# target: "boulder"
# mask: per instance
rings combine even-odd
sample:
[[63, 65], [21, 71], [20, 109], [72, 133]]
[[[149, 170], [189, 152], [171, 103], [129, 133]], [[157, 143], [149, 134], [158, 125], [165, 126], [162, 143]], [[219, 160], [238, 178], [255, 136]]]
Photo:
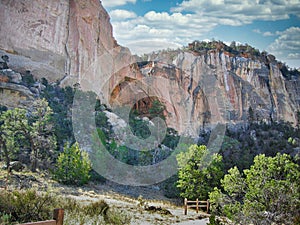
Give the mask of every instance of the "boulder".
[[4, 82], [5, 83], [9, 82], [9, 77], [5, 75], [0, 74], [0, 82]]
[[15, 73], [11, 74], [10, 78], [11, 76], [11, 82], [14, 83], [21, 83], [22, 81], [22, 77], [20, 73]]
[[[23, 170], [24, 168], [25, 170], [25, 165], [23, 164], [19, 161], [12, 161], [14, 162], [10, 162], [10, 170], [16, 171], [19, 172]], [[7, 169], [6, 165], [1, 168], [3, 169]]]
[[20, 73], [16, 72], [11, 69], [5, 69], [1, 71], [1, 73], [9, 77], [10, 78], [10, 82], [15, 83], [21, 83], [22, 81], [22, 77]]
[[0, 62], [0, 70], [7, 69], [8, 69], [8, 66], [6, 62]]

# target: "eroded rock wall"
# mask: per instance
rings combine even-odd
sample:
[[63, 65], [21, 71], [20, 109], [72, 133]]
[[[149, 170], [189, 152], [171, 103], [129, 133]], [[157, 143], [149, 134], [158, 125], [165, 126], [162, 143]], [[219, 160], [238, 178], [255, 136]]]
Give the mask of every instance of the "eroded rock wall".
[[[166, 105], [168, 125], [182, 132], [186, 132], [183, 128], [189, 126], [188, 130], [197, 134], [199, 128], [219, 123], [246, 123], [250, 121], [264, 121], [266, 122], [284, 120], [296, 124], [297, 118], [296, 114], [299, 109], [299, 81], [289, 81], [284, 78], [276, 62], [264, 62], [243, 57], [235, 57], [231, 56], [226, 52], [215, 50], [211, 50], [204, 54], [195, 54], [195, 52], [183, 51], [163, 52], [149, 56], [149, 64], [144, 63], [139, 70], [143, 77], [138, 79], [144, 82], [143, 85], [129, 79], [119, 87], [117, 91], [119, 94], [114, 93], [113, 97], [113, 101], [119, 102], [130, 105], [133, 99], [135, 101], [140, 97], [139, 93], [145, 93], [149, 96], [154, 95], [161, 97], [162, 102]], [[135, 86], [139, 86], [136, 90], [132, 91]]]
[[[18, 72], [29, 70], [37, 78], [46, 77], [50, 82], [59, 81], [60, 85], [73, 85], [78, 83], [83, 90], [92, 90], [98, 94], [102, 102], [110, 106], [119, 105], [125, 105], [132, 106], [141, 99], [147, 97], [154, 99], [153, 96], [160, 98], [166, 107], [167, 124], [180, 132], [190, 131], [194, 134], [200, 128], [210, 124], [246, 122], [250, 120], [259, 121], [285, 120], [295, 123], [297, 110], [299, 110], [299, 81], [287, 81], [282, 75], [276, 62], [271, 60], [254, 60], [247, 57], [235, 57], [225, 52], [217, 50], [211, 50], [201, 54], [189, 51], [165, 51], [149, 56], [148, 63], [140, 64], [130, 53], [128, 49], [118, 45], [112, 34], [112, 28], [109, 17], [99, 0], [54, 0], [50, 1], [44, 0], [27, 1], [11, 0], [0, 0], [0, 54], [9, 56], [9, 67]], [[148, 104], [139, 104], [144, 107]]]
[[[0, 3], [0, 18], [1, 22], [0, 31], [0, 54], [7, 54], [10, 59], [9, 67], [17, 71], [21, 71], [30, 70], [33, 75], [38, 78], [45, 77], [51, 82], [56, 81], [61, 81], [61, 85], [72, 85], [87, 79], [91, 83], [99, 80], [104, 73], [108, 77], [115, 73], [115, 69], [120, 68], [118, 60], [130, 60], [130, 54], [128, 50], [117, 45], [116, 40], [113, 38], [109, 15], [102, 6], [99, 0], [91, 0], [87, 1], [79, 0], [54, 0], [50, 1], [46, 0], [25, 1], [13, 0], [2, 0]], [[125, 61], [125, 65], [131, 64]]]

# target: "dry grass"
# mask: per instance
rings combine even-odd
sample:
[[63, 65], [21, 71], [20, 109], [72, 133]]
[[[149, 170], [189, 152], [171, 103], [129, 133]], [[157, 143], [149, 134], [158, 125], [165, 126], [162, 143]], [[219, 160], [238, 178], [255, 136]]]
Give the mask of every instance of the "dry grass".
[[[113, 188], [111, 184], [103, 184], [91, 183], [82, 187], [62, 185], [50, 179], [48, 174], [40, 173], [34, 173], [26, 172], [14, 172], [9, 182], [8, 188], [9, 192], [16, 190], [25, 192], [34, 189], [38, 195], [48, 194], [54, 196], [56, 204], [48, 203], [50, 215], [54, 208], [60, 207], [65, 209], [65, 224], [71, 225], [110, 224], [174, 224], [192, 219], [196, 219], [199, 216], [194, 212], [190, 210], [188, 216], [183, 216], [183, 209], [162, 197], [154, 190], [155, 193], [150, 193], [151, 199], [146, 199], [148, 189], [141, 189], [144, 196], [134, 197], [118, 193], [118, 188]], [[0, 219], [0, 225], [13, 224], [6, 221], [12, 220], [9, 214], [1, 212]], [[4, 189], [5, 185], [6, 171], [0, 169], [0, 188]], [[151, 208], [159, 210], [145, 210]], [[133, 191], [139, 191], [138, 188]], [[163, 213], [168, 211], [171, 213]]]

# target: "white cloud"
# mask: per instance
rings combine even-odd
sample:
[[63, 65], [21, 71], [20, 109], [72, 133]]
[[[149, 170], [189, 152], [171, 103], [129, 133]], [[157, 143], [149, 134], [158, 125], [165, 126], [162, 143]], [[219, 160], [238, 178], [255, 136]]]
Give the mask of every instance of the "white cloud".
[[[184, 0], [182, 3], [171, 9], [171, 12], [160, 12], [150, 11], [141, 16], [137, 16], [134, 12], [117, 9], [110, 11], [110, 15], [114, 30], [114, 35], [120, 44], [128, 47], [135, 53], [149, 52], [159, 46], [166, 48], [172, 46], [178, 46], [185, 45], [194, 40], [201, 40], [207, 38], [209, 34], [216, 26], [221, 25], [242, 26], [240, 25], [249, 24], [256, 20], [273, 21], [289, 18], [290, 14], [298, 16], [300, 9], [299, 0], [246, 0], [242, 1], [236, 0], [217, 0], [213, 1], [201, 0]], [[105, 7], [112, 7], [137, 2], [136, 0], [102, 0]], [[252, 31], [258, 33], [264, 36], [276, 36], [281, 37], [284, 32], [278, 32], [262, 31], [257, 29]], [[270, 47], [275, 51], [275, 44]], [[287, 59], [287, 53], [285, 50], [285, 55]], [[282, 51], [277, 50], [278, 53]], [[295, 52], [288, 52], [293, 54]]]
[[263, 36], [267, 37], [269, 36], [273, 36], [276, 35], [269, 31], [266, 32], [265, 33], [264, 31]]
[[254, 32], [259, 34], [263, 33], [259, 30], [261, 29], [253, 29], [255, 30], [251, 30]]
[[172, 9], [173, 12], [192, 12], [196, 14], [215, 19], [218, 21], [218, 24], [235, 25], [249, 24], [255, 20], [263, 20], [268, 21], [273, 20], [285, 19], [289, 18], [290, 13], [291, 14], [299, 16], [300, 5], [298, 0], [246, 0], [242, 1], [232, 0], [219, 0], [215, 1], [199, 0], [186, 0]]
[[292, 53], [288, 54], [288, 57], [286, 58], [291, 59], [296, 59], [300, 60], [300, 53]]
[[176, 13], [172, 14], [171, 15], [166, 12], [158, 13], [153, 11], [149, 11], [151, 12], [146, 13], [144, 17], [147, 20], [153, 22], [157, 22], [161, 23], [162, 22], [166, 22], [179, 25], [187, 25], [191, 20], [192, 16], [189, 14], [184, 15], [180, 13]]
[[[192, 14], [173, 13], [149, 11], [144, 16], [140, 16], [132, 19], [120, 20], [114, 17], [112, 13], [110, 13], [111, 19], [114, 29], [114, 34], [119, 43], [130, 48], [133, 53], [141, 54], [144, 51], [149, 52], [152, 50], [157, 50], [158, 45], [162, 48], [176, 48], [180, 46], [185, 45], [195, 39], [201, 39], [201, 34], [205, 34], [218, 24], [205, 18], [202, 18]], [[134, 47], [134, 45], [129, 43], [135, 43], [133, 42], [139, 43], [139, 47]]]
[[180, 44], [173, 42], [168, 41], [170, 40], [164, 39], [143, 39], [145, 40], [141, 40], [127, 43], [127, 47], [129, 47], [131, 51], [139, 55], [141, 55], [144, 53], [151, 53], [151, 52], [163, 49], [171, 48], [172, 49], [176, 49], [182, 47]]
[[261, 34], [265, 37], [271, 36], [275, 36], [277, 34], [278, 35], [276, 31], [276, 34], [273, 33], [269, 31], [263, 32], [259, 29], [253, 29], [255, 30], [251, 30], [256, 33]]
[[300, 67], [300, 27], [291, 27], [281, 32], [276, 33], [280, 35], [279, 36], [272, 44], [271, 43], [267, 49], [271, 54], [273, 54], [279, 59], [283, 61], [288, 63], [291, 67]]
[[128, 3], [136, 3], [136, 0], [101, 0], [102, 3], [105, 8], [107, 8], [119, 6], [126, 5]]
[[110, 12], [110, 16], [114, 18], [115, 20], [122, 19], [127, 19], [136, 18], [137, 16], [134, 12], [125, 10], [115, 9], [117, 10], [114, 10]]

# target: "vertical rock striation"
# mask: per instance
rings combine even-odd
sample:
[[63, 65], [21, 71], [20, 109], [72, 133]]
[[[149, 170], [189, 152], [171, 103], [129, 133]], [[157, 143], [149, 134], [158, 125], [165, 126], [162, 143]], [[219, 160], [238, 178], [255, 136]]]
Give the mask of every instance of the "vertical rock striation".
[[67, 23], [69, 15], [69, 2], [64, 0], [58, 0], [50, 1], [42, 0], [32, 1], [4, 0], [0, 2], [0, 18], [1, 22], [0, 31], [0, 49], [6, 51], [4, 54], [8, 54], [10, 58], [10, 67], [16, 70], [31, 70], [37, 77], [46, 77], [50, 80], [54, 81], [63, 77], [65, 73], [65, 64], [66, 62], [65, 47], [67, 43]]
[[[197, 133], [199, 128], [215, 124], [222, 122], [227, 123], [246, 123], [250, 120], [255, 121], [263, 121], [267, 122], [283, 120], [296, 124], [297, 118], [297, 110], [300, 110], [299, 97], [300, 84], [298, 80], [290, 81], [285, 79], [282, 74], [276, 61], [266, 62], [245, 57], [234, 57], [224, 51], [216, 50], [210, 50], [201, 55], [191, 51], [178, 51], [162, 52], [149, 56], [149, 64], [143, 63], [140, 69], [143, 78], [151, 80], [151, 91], [141, 85], [142, 92], [147, 93], [150, 97], [153, 91], [161, 97], [161, 101], [166, 105], [167, 111], [167, 119], [168, 125], [182, 132], [185, 131], [180, 128], [180, 117], [182, 123], [190, 124], [189, 129]], [[134, 95], [127, 93], [126, 84], [122, 88], [118, 90], [120, 98], [112, 100], [126, 104], [130, 104], [130, 99], [134, 99]], [[157, 78], [164, 78], [163, 82]]]
[[[112, 34], [112, 29], [109, 16], [101, 4], [99, 0], [54, 0], [50, 1], [44, 0], [27, 1], [11, 0], [0, 0], [0, 54], [7, 54], [10, 60], [9, 65], [13, 70], [20, 72], [30, 70], [32, 74], [38, 78], [46, 77], [50, 82], [59, 81], [61, 85], [72, 85], [78, 82], [82, 89], [95, 91], [100, 97], [103, 102], [111, 106], [122, 105], [145, 107], [153, 100], [158, 99], [164, 103], [166, 107], [165, 113], [168, 125], [183, 133], [187, 130], [182, 127], [188, 127], [191, 133], [198, 132], [198, 128], [223, 122], [242, 123], [252, 120], [259, 121], [270, 121], [283, 120], [296, 123], [296, 113], [300, 105], [299, 95], [300, 85], [299, 80], [286, 80], [281, 73], [276, 61], [269, 56], [264, 60], [251, 59], [246, 55], [242, 57], [235, 57], [227, 52], [216, 49], [198, 53], [191, 51], [165, 51], [149, 56], [148, 62], [137, 62], [128, 49], [118, 45]], [[144, 98], [150, 99], [137, 104], [135, 103]]]
[[50, 1], [44, 0], [27, 1], [11, 0], [2, 0], [0, 3], [0, 18], [1, 22], [0, 31], [0, 54], [7, 54], [10, 58], [10, 67], [17, 71], [21, 71], [30, 70], [33, 75], [39, 78], [44, 77], [51, 81], [61, 81], [61, 85], [71, 85], [84, 80], [92, 82], [99, 80], [104, 73], [107, 77], [106, 80], [116, 72], [129, 64], [131, 59], [128, 49], [118, 46], [116, 40], [113, 38], [109, 15], [102, 6], [99, 0], [91, 0], [87, 1], [79, 0], [54, 0]]

